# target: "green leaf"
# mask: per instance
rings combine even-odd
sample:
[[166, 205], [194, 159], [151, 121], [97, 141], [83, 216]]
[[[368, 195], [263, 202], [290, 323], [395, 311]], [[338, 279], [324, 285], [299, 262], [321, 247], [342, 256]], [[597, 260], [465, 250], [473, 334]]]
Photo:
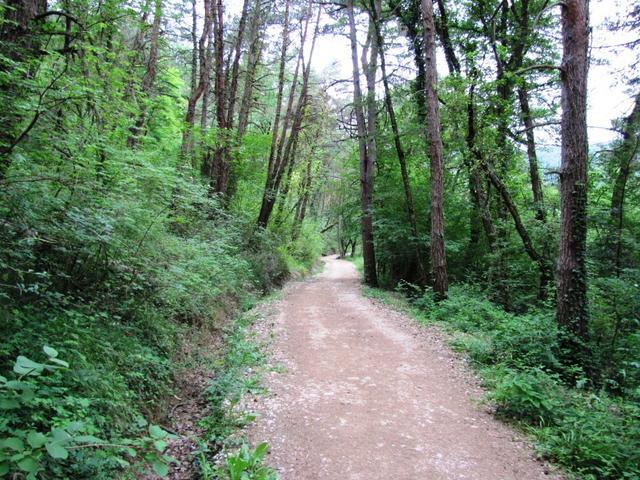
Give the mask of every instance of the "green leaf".
[[18, 467], [22, 470], [30, 474], [34, 473], [38, 471], [40, 465], [34, 457], [28, 456], [23, 459], [17, 463]]
[[53, 438], [59, 443], [65, 443], [71, 440], [71, 437], [65, 430], [57, 428], [53, 428], [51, 431]]
[[127, 461], [119, 457], [113, 457], [113, 461], [114, 459], [121, 467], [126, 468], [130, 466], [130, 463]]
[[47, 442], [47, 438], [43, 433], [39, 432], [33, 430], [28, 433], [27, 437], [27, 441], [29, 445], [33, 448], [39, 448], [43, 446]]
[[35, 395], [35, 392], [30, 388], [24, 388], [20, 397], [22, 402], [26, 403], [34, 399]]
[[167, 442], [163, 440], [155, 440], [153, 443], [155, 448], [160, 452], [162, 452], [166, 449], [167, 445]]
[[20, 407], [20, 403], [16, 400], [14, 399], [4, 398], [0, 398], [0, 410], [7, 410], [16, 409]]
[[65, 368], [68, 368], [69, 366], [68, 362], [62, 360], [57, 358], [50, 358], [49, 361], [57, 364]]
[[22, 356], [18, 356], [14, 365], [13, 370], [16, 373], [20, 375], [39, 375], [39, 374], [45, 366], [45, 365], [35, 362], [26, 357]]
[[75, 421], [70, 423], [65, 426], [65, 431], [68, 432], [73, 432], [71, 433], [79, 432], [83, 430], [85, 426], [84, 422], [79, 421]]
[[23, 451], [24, 449], [24, 443], [20, 438], [14, 437], [4, 439], [1, 443], [5, 448], [9, 448], [15, 451]]
[[43, 348], [43, 350], [47, 356], [51, 359], [52, 359], [58, 356], [58, 351], [51, 347], [45, 345]]
[[9, 472], [9, 466], [8, 462], [0, 462], [0, 477], [1, 477], [5, 475]]
[[50, 456], [55, 459], [67, 459], [69, 455], [69, 451], [58, 442], [53, 442], [46, 445], [46, 449]]
[[159, 460], [153, 460], [152, 465], [153, 469], [156, 474], [162, 477], [166, 476], [169, 472], [169, 468], [167, 464]]
[[255, 463], [258, 463], [266, 454], [268, 450], [268, 444], [267, 442], [263, 442], [257, 446], [253, 454], [253, 459]]
[[168, 433], [158, 426], [156, 425], [151, 425], [149, 428], [149, 432], [150, 436], [154, 439], [163, 439], [167, 437]]

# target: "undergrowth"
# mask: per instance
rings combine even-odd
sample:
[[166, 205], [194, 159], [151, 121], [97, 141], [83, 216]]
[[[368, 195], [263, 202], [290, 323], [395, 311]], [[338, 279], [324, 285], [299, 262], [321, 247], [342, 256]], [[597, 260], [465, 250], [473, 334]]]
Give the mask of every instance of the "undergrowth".
[[[254, 333], [250, 333], [249, 327], [258, 319], [257, 314], [248, 312], [237, 319], [229, 329], [225, 336], [225, 353], [218, 367], [219, 373], [207, 389], [209, 404], [208, 414], [201, 422], [204, 432], [200, 442], [202, 446], [199, 458], [200, 470], [203, 478], [216, 478], [232, 480], [275, 480], [276, 476], [273, 470], [263, 465], [262, 461], [268, 450], [268, 446], [265, 442], [257, 446], [254, 450], [250, 449], [245, 440], [237, 435], [238, 431], [252, 422], [256, 417], [252, 412], [240, 411], [237, 407], [244, 394], [248, 393], [257, 394], [263, 393], [261, 379], [265, 371], [265, 359], [264, 346]], [[215, 457], [222, 457], [226, 458], [224, 466], [215, 464]]]
[[[176, 177], [174, 165], [161, 165], [158, 158], [140, 155], [134, 166], [113, 152], [114, 158], [104, 165], [106, 177], [78, 173], [73, 184], [48, 181], [6, 183], [0, 203], [0, 329], [4, 334], [0, 347], [0, 381], [19, 382], [14, 367], [16, 358], [25, 357], [39, 364], [48, 364], [43, 345], [56, 350], [69, 367], [27, 379], [38, 384], [24, 409], [0, 402], [0, 472], [9, 475], [27, 475], [35, 470], [44, 478], [105, 479], [134, 477], [134, 464], [164, 470], [137, 452], [135, 460], [121, 454], [122, 450], [103, 446], [160, 440], [151, 438], [148, 426], [161, 417], [165, 399], [175, 391], [181, 345], [196, 331], [215, 332], [254, 299], [279, 287], [294, 269], [309, 269], [320, 251], [319, 237], [306, 228], [295, 242], [277, 233], [256, 229], [253, 219], [221, 208], [205, 187]], [[39, 438], [72, 429], [76, 435], [97, 437], [96, 446], [70, 449], [65, 459], [50, 452]], [[16, 162], [12, 168], [15, 178], [47, 177], [47, 165]], [[58, 174], [76, 175], [73, 165], [57, 165]]]
[[[638, 386], [631, 380], [638, 374], [631, 370], [633, 354], [637, 360], [638, 350], [627, 356], [627, 383], [622, 387], [618, 376], [615, 384], [617, 390], [606, 389], [610, 384], [604, 376], [597, 381], [588, 378], [579, 368], [561, 363], [556, 323], [552, 311], [534, 308], [527, 314], [514, 314], [506, 312], [485, 298], [482, 292], [471, 286], [459, 285], [451, 287], [448, 299], [437, 305], [432, 301], [431, 291], [406, 298], [406, 284], [400, 293], [368, 288], [363, 289], [366, 295], [378, 299], [411, 316], [422, 324], [437, 323], [447, 332], [453, 349], [466, 353], [472, 365], [481, 372], [487, 391], [485, 401], [492, 405], [497, 415], [515, 424], [535, 437], [539, 456], [561, 465], [573, 478], [587, 480], [640, 479], [640, 407], [638, 403]], [[605, 355], [593, 346], [594, 355]], [[594, 328], [603, 329], [601, 318]]]

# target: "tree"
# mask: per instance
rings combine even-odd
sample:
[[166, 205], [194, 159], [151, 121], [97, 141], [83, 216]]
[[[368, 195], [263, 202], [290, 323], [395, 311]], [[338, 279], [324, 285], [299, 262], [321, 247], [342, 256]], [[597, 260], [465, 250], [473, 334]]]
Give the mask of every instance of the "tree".
[[[354, 8], [354, 0], [348, 0], [347, 9], [352, 65], [352, 74], [354, 102], [353, 107], [356, 119], [358, 143], [359, 149], [360, 181], [361, 219], [362, 248], [364, 268], [364, 282], [370, 286], [377, 286], [378, 282], [376, 269], [373, 227], [373, 198], [375, 157], [368, 152], [368, 147], [371, 140], [368, 132], [364, 114], [364, 102], [360, 82], [360, 71], [358, 59], [358, 47]], [[373, 75], [375, 83], [375, 71], [369, 75]]]
[[563, 54], [561, 80], [562, 94], [562, 152], [560, 176], [560, 244], [558, 261], [556, 311], [558, 324], [564, 331], [562, 338], [563, 346], [576, 363], [586, 368], [589, 361], [587, 354], [588, 326], [586, 252], [587, 228], [587, 189], [588, 147], [586, 114], [589, 35], [589, 13], [587, 0], [568, 0], [561, 5], [561, 17]]
[[448, 282], [444, 236], [444, 191], [444, 157], [440, 124], [440, 120], [437, 90], [437, 80], [436, 39], [432, 0], [422, 0], [422, 13], [424, 33], [425, 67], [426, 76], [425, 80], [427, 112], [427, 124], [431, 180], [431, 262], [433, 273], [433, 287], [436, 300], [441, 300], [447, 298]]

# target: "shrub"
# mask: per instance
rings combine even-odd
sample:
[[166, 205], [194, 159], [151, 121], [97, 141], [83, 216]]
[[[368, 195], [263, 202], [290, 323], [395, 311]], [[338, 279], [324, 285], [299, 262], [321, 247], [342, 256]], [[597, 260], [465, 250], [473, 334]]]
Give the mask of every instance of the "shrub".
[[599, 396], [593, 395], [576, 398], [573, 405], [564, 412], [556, 426], [548, 426], [540, 430], [537, 434], [540, 445], [539, 449], [542, 454], [577, 473], [585, 480], [608, 479], [615, 480], [640, 478], [640, 408], [636, 405], [618, 400], [614, 401], [603, 394]]
[[497, 324], [493, 338], [494, 345], [498, 362], [503, 362], [511, 366], [520, 365], [528, 367], [540, 367], [552, 371], [560, 371], [562, 368], [556, 356], [558, 348], [557, 331], [557, 325], [552, 315], [546, 313], [512, 316], [505, 316], [503, 321]]
[[538, 368], [530, 368], [522, 370], [507, 369], [502, 377], [497, 383], [494, 390], [489, 394], [488, 398], [495, 402], [498, 413], [533, 425], [543, 425], [553, 423], [560, 411], [562, 406], [561, 391], [557, 376], [551, 375]]

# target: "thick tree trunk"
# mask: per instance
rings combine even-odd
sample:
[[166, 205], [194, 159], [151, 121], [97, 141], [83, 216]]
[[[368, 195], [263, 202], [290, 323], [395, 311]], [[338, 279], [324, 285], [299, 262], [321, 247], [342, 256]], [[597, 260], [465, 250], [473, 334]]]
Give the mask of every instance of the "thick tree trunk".
[[562, 80], [562, 154], [560, 180], [560, 243], [558, 263], [557, 299], [557, 322], [566, 333], [561, 337], [563, 349], [570, 355], [569, 359], [586, 368], [589, 363], [587, 342], [588, 338], [587, 275], [585, 263], [587, 230], [587, 186], [588, 147], [586, 113], [589, 34], [589, 23], [588, 0], [565, 0], [562, 4], [561, 22], [563, 43]]
[[424, 34], [424, 40], [426, 75], [427, 127], [428, 134], [431, 180], [431, 262], [433, 274], [433, 283], [435, 300], [441, 300], [447, 298], [448, 283], [444, 236], [443, 178], [444, 172], [444, 162], [443, 147], [440, 126], [439, 108], [437, 93], [437, 71], [435, 30], [432, 0], [422, 0], [422, 10]]
[[224, 54], [224, 40], [223, 5], [221, 0], [213, 0], [215, 4], [213, 16], [215, 75], [215, 84], [214, 88], [216, 104], [216, 120], [218, 132], [217, 146], [214, 152], [212, 171], [210, 182], [212, 192], [218, 194], [224, 199], [226, 192], [228, 183], [229, 165], [225, 154], [227, 147], [228, 140], [227, 136], [226, 93], [226, 82]]
[[360, 72], [357, 49], [357, 39], [354, 9], [354, 0], [348, 0], [347, 6], [353, 75], [354, 99], [354, 110], [356, 118], [360, 163], [360, 177], [361, 207], [362, 211], [361, 218], [362, 249], [364, 264], [364, 282], [371, 286], [377, 286], [377, 279], [373, 230], [373, 214], [372, 210], [373, 190], [373, 171], [374, 165], [369, 164], [370, 157], [367, 151], [367, 137], [363, 105], [363, 100], [360, 82]]
[[392, 129], [394, 139], [394, 143], [399, 163], [405, 196], [405, 203], [414, 246], [418, 273], [418, 280], [422, 285], [426, 285], [427, 281], [427, 272], [419, 244], [417, 224], [412, 192], [408, 173], [404, 149], [402, 145], [400, 134], [391, 95], [386, 69], [383, 38], [381, 32], [379, 9], [375, 4], [376, 0], [371, 0], [370, 5], [379, 48], [380, 64], [381, 71], [385, 95], [385, 103]]

